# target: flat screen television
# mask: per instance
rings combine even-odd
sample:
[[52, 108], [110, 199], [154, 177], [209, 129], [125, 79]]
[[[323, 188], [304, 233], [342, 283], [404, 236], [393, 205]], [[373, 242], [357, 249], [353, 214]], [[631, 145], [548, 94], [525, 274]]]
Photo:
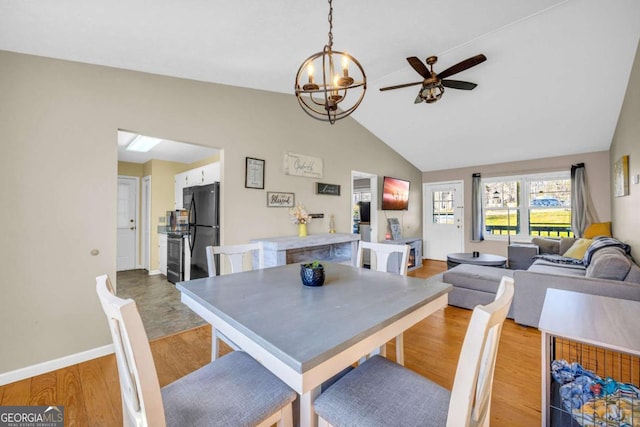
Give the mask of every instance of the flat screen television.
[[381, 206], [381, 210], [408, 210], [410, 182], [405, 180], [385, 176], [383, 180], [382, 201]]

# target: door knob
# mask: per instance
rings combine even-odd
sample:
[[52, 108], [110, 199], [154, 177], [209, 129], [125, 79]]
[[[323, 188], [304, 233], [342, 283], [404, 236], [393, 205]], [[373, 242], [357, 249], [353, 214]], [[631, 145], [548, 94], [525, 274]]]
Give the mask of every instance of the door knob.
[[130, 230], [135, 230], [136, 229], [135, 225], [134, 227], [131, 227]]

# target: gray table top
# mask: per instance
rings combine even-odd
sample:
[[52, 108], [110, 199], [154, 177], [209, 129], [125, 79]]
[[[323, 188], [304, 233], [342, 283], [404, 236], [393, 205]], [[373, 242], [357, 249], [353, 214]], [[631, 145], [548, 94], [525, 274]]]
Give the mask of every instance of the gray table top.
[[455, 262], [468, 264], [487, 265], [489, 266], [494, 265], [501, 265], [506, 264], [507, 258], [502, 256], [490, 254], [486, 254], [480, 253], [478, 257], [473, 257], [473, 253], [451, 253], [447, 255], [447, 259]]
[[325, 285], [320, 287], [306, 287], [301, 284], [299, 264], [294, 264], [177, 283], [177, 289], [220, 317], [298, 372], [303, 373], [358, 342], [451, 290], [451, 285], [437, 281], [378, 272], [340, 264], [324, 263], [325, 272]]
[[640, 302], [549, 288], [546, 293], [539, 323], [539, 329], [550, 334], [609, 348], [635, 355], [640, 355], [640, 329], [634, 326], [637, 322], [637, 316], [640, 311]]
[[340, 243], [357, 242], [362, 237], [358, 234], [336, 233], [321, 233], [319, 234], [314, 234], [303, 237], [295, 236], [286, 236], [252, 239], [251, 242], [263, 242], [265, 249], [274, 250], [282, 250], [302, 248]]

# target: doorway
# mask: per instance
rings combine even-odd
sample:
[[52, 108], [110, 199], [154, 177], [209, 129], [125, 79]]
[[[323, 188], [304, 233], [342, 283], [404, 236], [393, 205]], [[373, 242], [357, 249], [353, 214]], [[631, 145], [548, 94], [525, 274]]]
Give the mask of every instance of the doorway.
[[[374, 242], [378, 242], [378, 222], [377, 218], [378, 208], [378, 175], [363, 172], [351, 171], [351, 192], [350, 215], [352, 228], [352, 232], [361, 234], [362, 240]], [[359, 202], [368, 203], [369, 211], [368, 221], [362, 221], [360, 214], [360, 209]]]
[[131, 270], [137, 268], [138, 241], [137, 237], [138, 211], [138, 195], [139, 179], [136, 177], [118, 176], [117, 204], [117, 271]]
[[[221, 161], [221, 150], [213, 148], [159, 138], [119, 129], [117, 135], [118, 176], [137, 180], [135, 203], [129, 204], [135, 207], [135, 216], [124, 218], [127, 209], [119, 207], [121, 196], [118, 196], [117, 229], [117, 271], [140, 268], [145, 270], [151, 275], [160, 273], [163, 259], [161, 252], [166, 253], [166, 245], [162, 246], [160, 231], [166, 225], [165, 220], [167, 211], [176, 209], [177, 205], [175, 180], [176, 175], [200, 168], [204, 170], [188, 185], [199, 185], [197, 178], [205, 179], [204, 166]], [[135, 249], [131, 250], [129, 241], [131, 237], [127, 231], [134, 231]], [[144, 147], [133, 147], [135, 141], [146, 142], [154, 142]], [[118, 181], [118, 193], [120, 193], [120, 181]], [[133, 253], [133, 260], [130, 259], [129, 253]], [[134, 223], [128, 222], [133, 217]], [[129, 230], [132, 225], [136, 230]], [[182, 191], [180, 188], [180, 204]]]
[[423, 184], [424, 240], [425, 244], [424, 253], [424, 258], [445, 261], [448, 253], [464, 252], [464, 198], [463, 181], [453, 181], [451, 182], [427, 183]]

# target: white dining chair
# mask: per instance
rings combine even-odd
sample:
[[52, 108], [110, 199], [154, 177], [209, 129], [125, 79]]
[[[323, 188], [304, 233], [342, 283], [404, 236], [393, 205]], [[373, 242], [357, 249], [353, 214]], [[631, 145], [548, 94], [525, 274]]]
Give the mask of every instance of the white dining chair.
[[389, 259], [392, 254], [399, 254], [400, 259], [399, 266], [399, 274], [405, 276], [408, 271], [408, 260], [411, 247], [409, 245], [401, 244], [392, 244], [369, 242], [360, 240], [358, 244], [358, 248], [356, 261], [356, 265], [360, 267], [364, 267], [364, 250], [368, 249], [371, 253], [371, 260], [373, 265], [375, 259], [375, 270], [383, 272], [389, 272]]
[[[408, 270], [408, 259], [411, 247], [409, 245], [391, 244], [368, 242], [360, 240], [358, 246], [356, 261], [357, 266], [364, 267], [364, 250], [370, 250], [371, 254], [371, 262], [375, 261], [375, 266], [377, 271], [388, 272], [390, 256], [395, 254], [399, 256], [399, 274], [406, 277]], [[399, 334], [395, 339], [396, 347], [396, 360], [400, 365], [404, 365], [404, 351], [403, 334]], [[386, 355], [385, 345], [380, 348], [380, 354]]]
[[[244, 258], [256, 253], [259, 269], [263, 269], [265, 263], [263, 242], [256, 243], [219, 246], [209, 246], [205, 247], [207, 259], [209, 277], [213, 277], [217, 275], [215, 263], [215, 255], [224, 255], [228, 257], [231, 265], [231, 273], [246, 271], [245, 266], [251, 263]], [[212, 329], [212, 360], [215, 360], [219, 355], [219, 351], [220, 347], [219, 342], [221, 340], [234, 350], [239, 350], [239, 347], [223, 334], [218, 331], [213, 324]]]
[[474, 308], [462, 347], [451, 392], [420, 375], [380, 356], [374, 356], [347, 374], [331, 386], [314, 401], [314, 409], [320, 418], [319, 427], [334, 426], [365, 427], [388, 426], [431, 426], [436, 427], [489, 426], [492, 388], [498, 345], [503, 324], [512, 301], [514, 292], [514, 280], [505, 276], [501, 281], [495, 301], [485, 306], [478, 306]]
[[124, 426], [228, 426], [232, 425], [255, 426], [270, 426], [276, 423], [280, 427], [288, 427], [293, 425], [292, 403], [298, 395], [269, 371], [244, 352], [236, 351], [218, 359], [160, 389], [151, 349], [136, 304], [132, 299], [122, 299], [114, 295], [108, 275], [96, 277], [96, 290], [108, 321], [114, 345], [120, 384]]
[[248, 265], [245, 261], [245, 255], [251, 255], [255, 250], [258, 261], [258, 268], [260, 269], [264, 268], [265, 263], [263, 242], [257, 242], [257, 243], [230, 245], [218, 246], [206, 246], [206, 252], [209, 278], [217, 275], [214, 259], [214, 255], [221, 254], [227, 256], [230, 262], [231, 268], [231, 273], [246, 271], [245, 265]]

